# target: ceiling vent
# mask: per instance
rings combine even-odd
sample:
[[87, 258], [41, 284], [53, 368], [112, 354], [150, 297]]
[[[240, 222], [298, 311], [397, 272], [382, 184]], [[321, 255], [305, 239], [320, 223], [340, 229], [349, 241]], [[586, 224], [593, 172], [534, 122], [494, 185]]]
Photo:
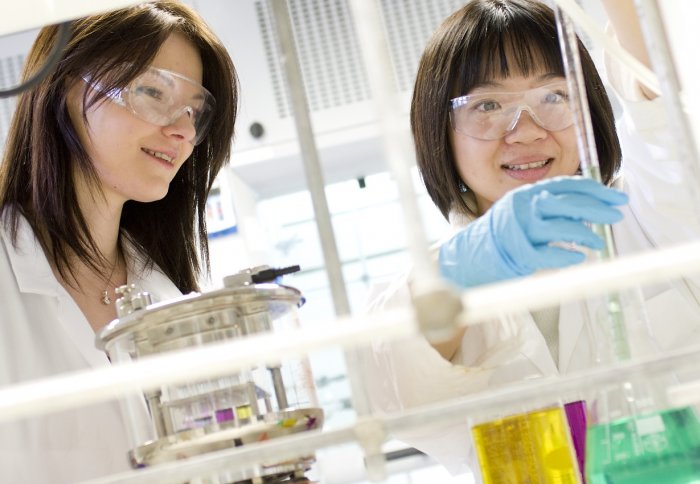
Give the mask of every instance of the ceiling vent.
[[[289, 6], [297, 52], [301, 66], [310, 112], [319, 111], [352, 104], [370, 99], [369, 86], [347, 0], [290, 0]], [[440, 21], [457, 8], [461, 2], [454, 0], [381, 0], [381, 6], [385, 31], [389, 44], [393, 70], [397, 87], [401, 91], [411, 91], [419, 59], [426, 42]], [[291, 116], [288, 94], [281, 64], [274, 21], [266, 1], [258, 0], [255, 4], [257, 19], [280, 118]]]

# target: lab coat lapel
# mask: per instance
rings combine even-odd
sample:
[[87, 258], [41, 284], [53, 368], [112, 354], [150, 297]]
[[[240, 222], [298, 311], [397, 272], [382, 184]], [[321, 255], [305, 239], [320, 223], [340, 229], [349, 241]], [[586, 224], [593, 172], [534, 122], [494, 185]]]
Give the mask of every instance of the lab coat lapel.
[[20, 291], [24, 293], [30, 293], [56, 297], [57, 293], [58, 282], [53, 274], [42, 248], [34, 236], [31, 228], [26, 220], [21, 216], [18, 228], [16, 248], [12, 243], [9, 233], [2, 231], [8, 256]]
[[89, 364], [93, 367], [105, 366], [109, 365], [109, 361], [105, 353], [97, 349], [95, 342], [96, 335], [89, 323], [72, 298], [63, 287], [59, 286], [59, 293], [58, 297], [60, 309], [59, 310], [60, 315], [59, 319], [80, 353]]
[[95, 334], [83, 314], [70, 296], [60, 284], [54, 275], [48, 261], [29, 224], [25, 219], [21, 217], [18, 229], [17, 244], [16, 249], [5, 233], [5, 243], [16, 280], [20, 291], [26, 294], [35, 294], [57, 299], [58, 319], [74, 344], [77, 350], [91, 366], [104, 366], [108, 364], [107, 356], [95, 347]]
[[524, 326], [524, 342], [522, 352], [531, 363], [535, 365], [542, 376], [553, 376], [557, 374], [557, 368], [551, 355], [544, 337], [537, 327], [534, 319], [530, 313], [525, 312], [520, 315], [513, 316], [520, 318]]

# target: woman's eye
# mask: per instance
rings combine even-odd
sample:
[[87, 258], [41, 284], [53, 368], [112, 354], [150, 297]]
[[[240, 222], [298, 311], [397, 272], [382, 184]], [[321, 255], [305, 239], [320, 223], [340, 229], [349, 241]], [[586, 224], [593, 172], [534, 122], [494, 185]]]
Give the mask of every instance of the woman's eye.
[[144, 95], [156, 100], [163, 100], [163, 92], [159, 89], [155, 87], [151, 86], [140, 86], [136, 89], [136, 93], [140, 95]]
[[475, 110], [482, 112], [488, 113], [493, 112], [501, 108], [498, 102], [491, 100], [485, 100], [480, 102], [475, 106]]
[[546, 94], [543, 100], [544, 103], [549, 104], [558, 104], [567, 100], [569, 96], [565, 92], [561, 91], [554, 91]]

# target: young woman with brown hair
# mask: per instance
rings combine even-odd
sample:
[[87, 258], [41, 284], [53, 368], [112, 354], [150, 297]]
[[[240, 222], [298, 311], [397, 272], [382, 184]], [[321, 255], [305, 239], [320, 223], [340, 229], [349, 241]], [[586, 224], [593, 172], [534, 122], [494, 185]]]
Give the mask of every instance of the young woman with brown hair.
[[[130, 282], [162, 301], [197, 289], [201, 272], [208, 270], [205, 206], [211, 183], [229, 156], [237, 107], [238, 85], [234, 66], [225, 48], [200, 17], [188, 7], [176, 1], [155, 1], [73, 21], [71, 37], [56, 69], [37, 86], [19, 96], [0, 169], [0, 286], [2, 293], [0, 317], [0, 385], [109, 364], [105, 355], [94, 347], [95, 332], [116, 317], [114, 288]], [[71, 482], [128, 469], [126, 427], [116, 403], [109, 403], [0, 426], [0, 469], [7, 482]], [[23, 75], [26, 79], [42, 66], [57, 36], [57, 27], [42, 28], [29, 54]]]

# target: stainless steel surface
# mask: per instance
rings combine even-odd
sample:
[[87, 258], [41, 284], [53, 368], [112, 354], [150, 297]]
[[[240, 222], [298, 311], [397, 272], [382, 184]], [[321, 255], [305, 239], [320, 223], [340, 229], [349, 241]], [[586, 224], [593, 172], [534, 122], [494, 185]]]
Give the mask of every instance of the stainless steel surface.
[[[281, 361], [266, 368], [257, 363], [215, 378], [186, 381], [171, 385], [165, 384], [145, 392], [156, 441], [132, 441], [131, 463], [135, 467], [145, 467], [318, 428], [323, 424], [323, 411], [316, 408], [299, 408], [304, 404], [288, 401], [282, 369], [289, 362]], [[120, 287], [117, 305], [122, 317], [110, 323], [98, 336], [98, 343], [115, 363], [131, 362], [150, 355], [195, 347], [210, 347], [216, 342], [250, 337], [296, 326], [296, 309], [303, 301], [301, 293], [294, 288], [273, 284], [253, 284], [245, 282], [202, 294], [194, 293], [158, 304], [145, 305], [147, 293], [139, 293], [133, 285]], [[304, 474], [314, 457], [303, 456], [289, 461], [274, 460], [257, 466], [244, 466], [233, 473], [253, 478], [266, 480]], [[277, 397], [278, 409], [273, 408], [269, 396], [273, 389]], [[228, 474], [215, 476], [218, 482], [233, 482]], [[142, 423], [135, 421], [126, 423], [140, 428]], [[295, 396], [304, 395], [294, 386]]]
[[170, 433], [172, 433], [172, 429], [167, 424], [162, 412], [160, 402], [162, 394], [160, 390], [153, 391], [147, 392], [144, 394], [149, 410], [156, 434], [159, 438], [164, 437]]
[[276, 365], [274, 366], [268, 366], [268, 369], [272, 378], [273, 386], [279, 409], [285, 409], [289, 407], [289, 403], [288, 402], [281, 371], [281, 365]]
[[302, 298], [301, 293], [294, 288], [272, 284], [253, 285], [222, 289], [205, 293], [194, 293], [160, 303], [150, 305], [139, 311], [133, 312], [108, 324], [98, 335], [96, 344], [101, 349], [106, 349], [109, 344], [125, 334], [133, 333], [137, 356], [174, 350], [215, 341], [270, 331], [270, 320], [282, 316], [299, 304]]
[[115, 290], [117, 297], [115, 303], [118, 317], [121, 318], [137, 310], [145, 308], [153, 302], [150, 294], [146, 292], [139, 292], [134, 284], [130, 284], [117, 287]]

